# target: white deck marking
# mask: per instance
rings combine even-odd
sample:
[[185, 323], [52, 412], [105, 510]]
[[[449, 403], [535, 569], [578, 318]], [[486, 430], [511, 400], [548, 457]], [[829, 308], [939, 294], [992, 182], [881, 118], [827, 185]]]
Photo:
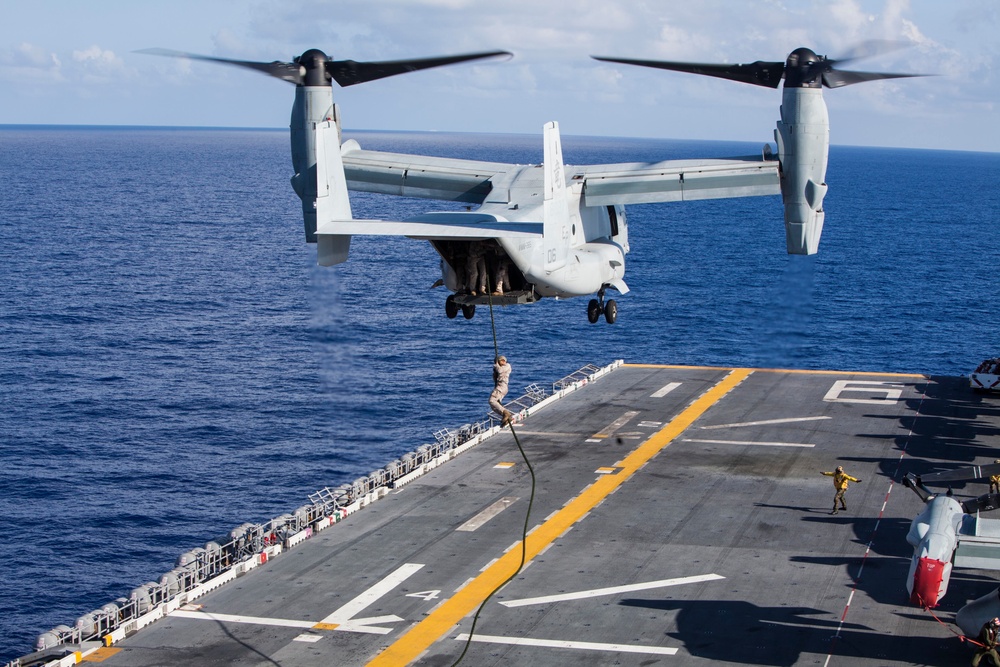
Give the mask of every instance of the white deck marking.
[[581, 591], [570, 593], [515, 600], [504, 601], [499, 604], [508, 607], [515, 607], [583, 599], [616, 594], [709, 581], [724, 579], [725, 577], [715, 574], [706, 574], [687, 577], [653, 581], [621, 586]]
[[[575, 641], [538, 639], [519, 637], [508, 637], [477, 634], [471, 638], [473, 642], [489, 643], [550, 648], [559, 648], [583, 650], [666, 655], [675, 655], [679, 650], [675, 648], [661, 647]], [[459, 641], [469, 641], [469, 634], [460, 634], [454, 638]]]
[[[640, 413], [637, 411], [627, 411], [620, 417], [603, 429], [594, 434], [592, 437], [597, 439], [609, 437], [615, 433], [619, 429], [628, 423], [632, 419]], [[586, 440], [589, 442], [592, 440]]]
[[765, 425], [800, 422], [832, 419], [832, 417], [826, 416], [814, 416], [812, 417], [788, 418], [736, 423], [707, 426], [702, 426], [701, 429], [706, 430], [730, 428]]
[[[824, 397], [823, 401], [883, 405], [894, 405], [901, 397], [904, 386], [890, 382], [851, 380], [837, 380]], [[857, 399], [839, 397], [844, 392], [861, 392], [866, 393], [870, 396], [877, 393], [885, 394], [885, 398], [878, 399], [872, 398]]]
[[297, 636], [292, 640], [295, 641], [311, 643], [316, 643], [322, 639], [322, 635], [305, 633]]
[[302, 621], [249, 616], [225, 614], [200, 611], [192, 611], [177, 609], [169, 614], [169, 616], [202, 620], [210, 620], [220, 622], [251, 624], [309, 629], [315, 625], [315, 621]]
[[816, 444], [800, 443], [772, 442], [762, 441], [739, 441], [723, 440], [701, 439], [683, 439], [684, 442], [691, 442], [711, 444], [746, 445], [762, 446], [785, 447], [814, 448]]
[[538, 431], [529, 431], [518, 429], [518, 434], [527, 435], [553, 437], [579, 437], [582, 433], [560, 432]]
[[672, 382], [664, 386], [652, 394], [651, 394], [650, 398], [660, 398], [665, 396], [671, 392], [675, 389], [681, 386], [681, 382]]
[[373, 634], [389, 634], [394, 628], [384, 627], [378, 627], [372, 624], [397, 622], [405, 620], [400, 617], [393, 615], [388, 615], [384, 616], [352, 619], [339, 624], [335, 629], [337, 631], [355, 632]]
[[[345, 604], [321, 621], [322, 624], [336, 624], [344, 629], [362, 632], [369, 632], [377, 629], [367, 627], [368, 623], [391, 622], [404, 619], [396, 617], [383, 617], [363, 619], [355, 619], [354, 617], [422, 568], [424, 564], [407, 563], [403, 565], [376, 584]], [[386, 633], [392, 629], [385, 629]]]
[[457, 528], [456, 531], [469, 532], [475, 531], [491, 519], [496, 516], [519, 499], [516, 497], [504, 497], [489, 506]]

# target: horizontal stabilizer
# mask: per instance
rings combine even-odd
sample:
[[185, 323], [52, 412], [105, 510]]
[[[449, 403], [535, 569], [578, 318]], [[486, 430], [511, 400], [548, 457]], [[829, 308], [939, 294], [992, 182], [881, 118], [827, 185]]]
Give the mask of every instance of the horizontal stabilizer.
[[402, 221], [376, 220], [353, 220], [337, 221], [330, 225], [330, 232], [319, 231], [320, 236], [326, 233], [335, 233], [339, 235], [365, 235], [404, 236], [421, 239], [445, 240], [452, 239], [481, 240], [501, 238], [538, 238], [542, 236], [542, 223], [512, 222], [498, 216], [472, 212], [439, 212], [425, 214]]

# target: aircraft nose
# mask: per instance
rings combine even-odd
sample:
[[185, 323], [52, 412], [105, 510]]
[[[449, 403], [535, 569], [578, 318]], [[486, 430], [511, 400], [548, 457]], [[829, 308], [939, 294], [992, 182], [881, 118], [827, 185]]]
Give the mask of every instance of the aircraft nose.
[[946, 563], [932, 558], [920, 558], [914, 576], [913, 585], [910, 600], [913, 604], [928, 608], [935, 608], [938, 604], [942, 585], [947, 570]]

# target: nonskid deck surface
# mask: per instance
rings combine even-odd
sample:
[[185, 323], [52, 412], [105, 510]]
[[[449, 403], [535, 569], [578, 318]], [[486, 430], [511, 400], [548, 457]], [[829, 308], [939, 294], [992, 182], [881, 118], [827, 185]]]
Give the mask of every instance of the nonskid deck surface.
[[[979, 433], [995, 433], [1000, 417], [990, 399], [972, 395], [958, 379], [917, 376], [626, 365], [515, 425], [537, 478], [524, 570], [485, 604], [464, 665], [820, 665], [967, 664], [972, 652], [930, 614], [908, 605], [905, 584], [911, 553], [904, 534], [922, 505], [915, 495], [894, 482], [901, 469], [922, 472], [947, 463], [983, 463], [997, 455]], [[291, 550], [91, 658], [109, 665], [450, 665], [461, 655], [477, 606], [521, 563], [521, 535], [532, 489], [530, 474], [509, 432], [494, 437]], [[961, 605], [996, 586], [993, 573], [957, 570], [939, 614], [947, 624]], [[864, 482], [847, 491], [848, 511], [832, 516], [833, 483], [819, 473], [841, 465]]]

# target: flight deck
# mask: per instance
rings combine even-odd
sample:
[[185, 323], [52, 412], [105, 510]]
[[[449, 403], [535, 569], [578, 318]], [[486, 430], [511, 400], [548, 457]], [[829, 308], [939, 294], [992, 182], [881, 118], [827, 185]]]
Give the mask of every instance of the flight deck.
[[[993, 572], [956, 568], [949, 592], [934, 614], [909, 604], [906, 584], [912, 549], [905, 539], [911, 521], [922, 509], [921, 499], [897, 482], [905, 474], [991, 461], [997, 457], [991, 438], [1000, 426], [999, 400], [971, 393], [966, 380], [913, 375], [623, 364], [534, 411], [513, 426], [528, 461], [524, 461], [510, 429], [499, 430], [447, 462], [385, 492], [378, 500], [133, 633], [76, 655], [111, 666], [198, 665], [452, 665], [466, 648], [463, 665], [967, 665], [973, 651], [957, 638], [953, 615], [965, 603], [998, 587]], [[862, 482], [847, 489], [847, 510], [832, 516], [834, 489], [827, 472], [839, 465]], [[985, 484], [973, 483], [954, 491], [972, 497], [985, 491]]]

